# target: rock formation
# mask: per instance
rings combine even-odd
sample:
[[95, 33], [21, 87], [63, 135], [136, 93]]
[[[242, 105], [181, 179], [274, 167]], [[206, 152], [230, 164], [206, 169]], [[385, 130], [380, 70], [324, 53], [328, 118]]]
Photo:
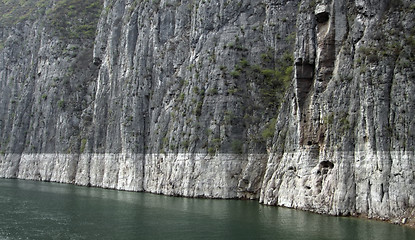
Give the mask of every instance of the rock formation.
[[415, 5], [409, 1], [303, 1], [300, 6], [297, 22], [297, 38], [295, 52], [295, 73], [293, 86], [289, 91], [276, 125], [276, 136], [268, 161], [260, 198], [262, 203], [297, 208], [335, 215], [362, 215], [375, 218], [399, 220], [413, 218], [415, 202], [414, 179], [414, 134], [412, 130], [415, 108], [412, 94], [414, 72], [413, 55], [415, 50], [413, 17]]
[[135, 191], [194, 197], [259, 199], [262, 203], [296, 208], [334, 215], [359, 215], [402, 222], [414, 218], [415, 195], [414, 176], [414, 101], [415, 5], [408, 0], [397, 1], [377, 0], [336, 1], [330, 0], [240, 0], [236, 1], [186, 0], [42, 0], [23, 3], [16, 1], [0, 2], [2, 14], [0, 25], [0, 177], [42, 180]]

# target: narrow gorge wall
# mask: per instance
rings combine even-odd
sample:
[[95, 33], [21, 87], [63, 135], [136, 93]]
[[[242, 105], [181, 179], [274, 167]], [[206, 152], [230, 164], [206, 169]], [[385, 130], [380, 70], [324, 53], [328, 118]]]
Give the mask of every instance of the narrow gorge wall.
[[297, 40], [296, 45], [294, 87], [290, 89], [287, 100], [279, 114], [276, 129], [276, 136], [269, 160], [261, 191], [260, 201], [266, 204], [279, 205], [335, 215], [363, 215], [371, 218], [390, 219], [395, 222], [405, 222], [414, 217], [415, 196], [414, 185], [414, 101], [413, 97], [414, 77], [414, 4], [409, 1], [309, 1], [303, 1], [300, 6], [300, 11], [297, 21]]
[[414, 101], [413, 93], [415, 37], [414, 18], [415, 5], [408, 0], [396, 1], [377, 0], [337, 1], [222, 0], [218, 1], [128, 0], [42, 0], [23, 3], [16, 1], [0, 2], [2, 13], [0, 25], [0, 177], [62, 182], [90, 186], [195, 197], [259, 199], [261, 203], [297, 208], [334, 215], [358, 215], [404, 222], [411, 221], [414, 215]]
[[[43, 1], [37, 11], [45, 11], [37, 17], [3, 27], [2, 76], [2, 133], [0, 176], [73, 183], [83, 185], [176, 195], [223, 198], [258, 198], [267, 159], [267, 143], [270, 144], [277, 110], [291, 81], [293, 50], [295, 39], [295, 23], [298, 1], [158, 1], [89, 1], [82, 4], [75, 0]], [[76, 25], [90, 17], [66, 12], [87, 8], [102, 12], [99, 19], [87, 19], [97, 25], [96, 38], [76, 37], [77, 31], [66, 32], [67, 26], [60, 25], [58, 14], [75, 17], [64, 20]], [[21, 36], [14, 46], [9, 39]], [[11, 55], [27, 61], [12, 60]], [[17, 98], [13, 101], [9, 101], [12, 94]], [[90, 28], [81, 24], [82, 30]], [[25, 71], [18, 71], [20, 64]]]

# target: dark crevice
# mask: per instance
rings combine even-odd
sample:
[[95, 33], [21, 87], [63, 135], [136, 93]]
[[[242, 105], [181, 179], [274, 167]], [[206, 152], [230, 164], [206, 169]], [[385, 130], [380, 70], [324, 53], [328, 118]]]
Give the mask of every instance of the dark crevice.
[[304, 104], [309, 93], [313, 82], [314, 72], [314, 66], [313, 64], [305, 63], [297, 63], [295, 67], [296, 74], [297, 88], [297, 96], [298, 102], [300, 109], [303, 109], [304, 105]]
[[330, 14], [327, 12], [322, 12], [317, 14], [316, 15], [316, 21], [319, 23], [324, 23], [328, 21], [330, 17]]
[[334, 167], [334, 163], [333, 163], [330, 161], [324, 161], [320, 162], [320, 168], [333, 169]]

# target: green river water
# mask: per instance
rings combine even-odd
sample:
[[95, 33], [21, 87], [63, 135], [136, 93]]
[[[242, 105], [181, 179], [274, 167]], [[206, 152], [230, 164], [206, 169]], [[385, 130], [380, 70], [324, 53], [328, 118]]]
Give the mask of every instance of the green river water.
[[0, 179], [0, 239], [163, 239], [320, 239], [371, 239], [375, 240], [408, 239], [415, 240], [415, 230], [382, 222], [353, 218], [324, 216], [296, 210], [260, 205], [255, 201], [195, 199], [163, 196], [151, 194], [82, 187], [72, 185], [7, 179]]

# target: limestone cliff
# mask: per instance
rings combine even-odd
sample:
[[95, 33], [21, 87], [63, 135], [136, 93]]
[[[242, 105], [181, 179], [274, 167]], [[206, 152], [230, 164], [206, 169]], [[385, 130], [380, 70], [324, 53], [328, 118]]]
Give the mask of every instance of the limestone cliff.
[[[84, 185], [176, 195], [223, 198], [258, 198], [267, 159], [267, 141], [270, 145], [277, 110], [290, 83], [293, 70], [292, 63], [295, 38], [295, 23], [298, 1], [134, 1], [108, 1], [47, 0], [35, 3], [30, 1], [26, 4], [11, 1], [2, 4], [2, 9], [12, 15], [31, 8], [33, 14], [25, 18], [5, 19], [2, 29], [1, 97], [1, 176], [74, 183]], [[102, 12], [99, 18], [82, 13], [86, 10]], [[96, 32], [91, 39], [89, 32], [96, 27]]]
[[0, 25], [0, 176], [71, 183], [82, 185], [195, 197], [260, 199], [265, 204], [286, 206], [335, 215], [366, 215], [370, 217], [399, 220], [412, 218], [414, 205], [414, 103], [413, 90], [415, 38], [414, 17], [415, 5], [409, 1], [363, 0], [355, 1], [205, 0], [201, 1], [183, 0], [43, 0], [39, 1], [1, 1], [0, 8], [2, 15]]
[[414, 73], [415, 33], [414, 23], [415, 5], [409, 1], [302, 1], [297, 20], [297, 37], [295, 53], [295, 74], [292, 87], [280, 112], [276, 127], [275, 141], [267, 164], [267, 168], [262, 187], [260, 201], [264, 203], [297, 208], [335, 215], [359, 215], [402, 222], [414, 217], [415, 196], [414, 167], [414, 95]]

